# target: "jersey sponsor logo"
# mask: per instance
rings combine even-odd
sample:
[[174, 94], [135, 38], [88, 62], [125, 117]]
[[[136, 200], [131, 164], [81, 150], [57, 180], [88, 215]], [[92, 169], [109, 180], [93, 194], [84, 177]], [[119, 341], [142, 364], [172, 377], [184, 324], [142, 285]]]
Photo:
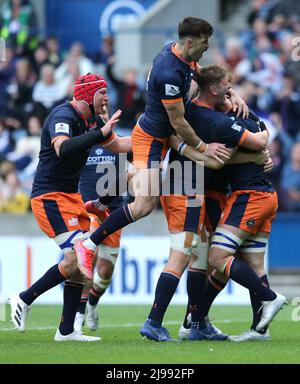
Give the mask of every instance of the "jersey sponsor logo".
[[252, 227], [255, 225], [255, 219], [252, 218], [252, 219], [247, 220], [246, 225], [247, 223], [247, 226], [251, 228]]
[[166, 96], [177, 96], [175, 95], [180, 94], [180, 91], [179, 86], [177, 86], [170, 84], [165, 84], [165, 92]]
[[112, 155], [108, 155], [106, 156], [89, 156], [87, 159], [86, 163], [87, 167], [89, 165], [106, 164], [115, 163], [116, 161], [116, 156]]
[[103, 149], [99, 148], [95, 150], [95, 152], [97, 156], [101, 156], [103, 153], [104, 152]]
[[234, 123], [231, 127], [233, 129], [239, 132], [241, 131], [242, 127], [235, 122]]
[[76, 217], [72, 217], [72, 218], [68, 220], [69, 226], [77, 226], [78, 224], [78, 218]]
[[63, 123], [56, 123], [55, 126], [55, 133], [68, 133], [69, 135], [69, 128], [70, 128], [69, 124]]

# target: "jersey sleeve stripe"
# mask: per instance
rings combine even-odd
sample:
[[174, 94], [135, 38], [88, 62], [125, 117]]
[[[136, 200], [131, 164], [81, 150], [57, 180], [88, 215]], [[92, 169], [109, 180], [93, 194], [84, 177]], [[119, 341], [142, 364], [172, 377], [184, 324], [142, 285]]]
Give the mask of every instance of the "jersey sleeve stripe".
[[249, 133], [249, 131], [247, 130], [245, 130], [242, 135], [239, 141], [238, 146], [242, 146]]
[[178, 98], [174, 99], [161, 99], [162, 103], [165, 104], [169, 104], [174, 103], [183, 102], [183, 98]]
[[117, 136], [115, 132], [113, 132], [111, 136], [106, 140], [99, 143], [102, 147], [105, 147], [113, 143], [117, 137]]

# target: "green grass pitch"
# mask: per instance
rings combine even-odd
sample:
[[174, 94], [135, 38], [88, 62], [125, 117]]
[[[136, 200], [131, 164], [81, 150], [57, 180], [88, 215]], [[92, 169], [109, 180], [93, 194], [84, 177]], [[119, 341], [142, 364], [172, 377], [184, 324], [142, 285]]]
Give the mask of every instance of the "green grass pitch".
[[[149, 310], [150, 306], [134, 305], [107, 305], [99, 306], [100, 319], [101, 323], [100, 329], [94, 333], [102, 337], [102, 341], [97, 343], [79, 343], [69, 342], [59, 343], [53, 341], [55, 330], [59, 321], [61, 306], [51, 306], [33, 305], [28, 317], [26, 333], [21, 334], [11, 330], [13, 326], [8, 322], [9, 310], [7, 305], [7, 321], [0, 322], [0, 363], [59, 363], [136, 364], [178, 364], [253, 363], [300, 363], [300, 321], [293, 321], [291, 314], [295, 307], [286, 306], [271, 324], [270, 329], [273, 341], [261, 342], [234, 343], [229, 341], [215, 342], [202, 341], [196, 342], [158, 343], [143, 339], [139, 334], [139, 327], [144, 321]], [[231, 334], [238, 334], [248, 329], [250, 325], [251, 311], [248, 306], [215, 306], [212, 310], [211, 317], [216, 325], [225, 332]], [[172, 337], [176, 338], [179, 326], [185, 310], [183, 306], [170, 306], [166, 315], [164, 324], [169, 330]]]

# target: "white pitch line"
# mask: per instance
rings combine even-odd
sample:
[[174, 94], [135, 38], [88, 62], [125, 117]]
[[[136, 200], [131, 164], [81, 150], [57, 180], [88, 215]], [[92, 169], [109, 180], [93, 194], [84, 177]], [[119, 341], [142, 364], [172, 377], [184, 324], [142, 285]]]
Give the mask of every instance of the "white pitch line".
[[[143, 324], [141, 323], [124, 323], [126, 324], [122, 324], [100, 325], [99, 329], [112, 328], [122, 328], [139, 327]], [[214, 321], [214, 324], [225, 323], [247, 322], [250, 322], [250, 318], [249, 320], [243, 319], [237, 319], [233, 320], [229, 319], [221, 319], [223, 320]], [[57, 327], [49, 326], [42, 326], [40, 327], [29, 327], [25, 329], [28, 330], [34, 330], [38, 331], [49, 330], [53, 330], [57, 329]], [[181, 325], [181, 322], [177, 321], [167, 321], [162, 324], [166, 325]], [[12, 328], [1, 328], [0, 326], [0, 332], [3, 331], [14, 331], [14, 329]]]

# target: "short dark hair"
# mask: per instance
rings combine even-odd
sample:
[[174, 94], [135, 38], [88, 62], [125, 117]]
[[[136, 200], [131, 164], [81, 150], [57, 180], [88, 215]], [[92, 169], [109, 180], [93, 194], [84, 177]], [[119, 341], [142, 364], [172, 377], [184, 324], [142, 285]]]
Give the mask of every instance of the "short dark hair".
[[213, 28], [210, 23], [203, 19], [202, 19], [195, 17], [187, 17], [185, 18], [179, 22], [178, 29], [178, 33], [179, 39], [189, 36], [194, 37], [199, 37], [203, 35], [206, 36], [210, 37], [213, 33]]
[[230, 72], [224, 67], [220, 65], [209, 65], [201, 68], [200, 71], [199, 76], [197, 76], [197, 83], [199, 87], [199, 92], [203, 91], [207, 89], [212, 85], [216, 85], [220, 83], [225, 77], [226, 76], [230, 77]]

